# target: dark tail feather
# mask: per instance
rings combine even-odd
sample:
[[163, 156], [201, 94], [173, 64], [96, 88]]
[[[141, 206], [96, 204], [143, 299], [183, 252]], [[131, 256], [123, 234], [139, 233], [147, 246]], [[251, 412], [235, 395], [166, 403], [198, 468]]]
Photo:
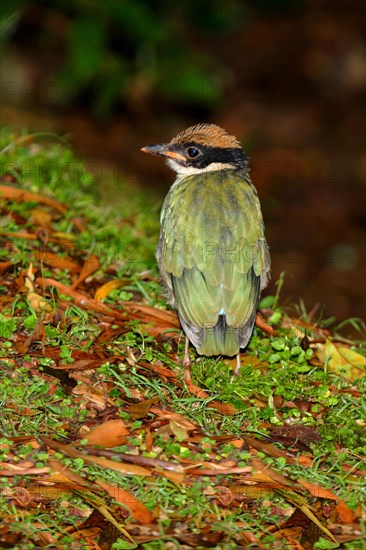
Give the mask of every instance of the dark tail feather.
[[215, 327], [203, 329], [203, 335], [202, 344], [196, 348], [199, 354], [208, 356], [223, 355], [231, 356], [236, 355], [239, 351], [239, 328], [234, 328], [227, 325], [225, 315], [219, 315], [218, 321]]

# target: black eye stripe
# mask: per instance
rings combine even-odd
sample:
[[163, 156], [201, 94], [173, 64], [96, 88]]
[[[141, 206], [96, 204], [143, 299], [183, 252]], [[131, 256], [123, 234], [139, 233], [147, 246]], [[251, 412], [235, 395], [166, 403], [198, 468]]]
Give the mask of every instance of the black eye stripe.
[[214, 147], [204, 144], [198, 144], [191, 142], [192, 143], [179, 144], [175, 145], [172, 150], [185, 157], [185, 161], [180, 161], [180, 164], [187, 166], [193, 166], [199, 169], [203, 169], [214, 163], [230, 164], [239, 169], [244, 169], [247, 163], [247, 159], [243, 150], [241, 147], [233, 148]]
[[[230, 164], [238, 168], [244, 168], [246, 164], [246, 159], [245, 154], [242, 148], [223, 148], [217, 147], [203, 146], [199, 148], [200, 155], [187, 161], [193, 166], [200, 168], [205, 168], [211, 164], [214, 163]], [[187, 147], [186, 151], [188, 151]]]

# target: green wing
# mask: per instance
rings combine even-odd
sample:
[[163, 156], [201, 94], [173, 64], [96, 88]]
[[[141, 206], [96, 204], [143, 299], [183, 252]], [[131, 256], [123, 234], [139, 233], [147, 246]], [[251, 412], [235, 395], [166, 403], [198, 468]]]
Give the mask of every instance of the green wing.
[[172, 187], [165, 200], [162, 211], [160, 240], [157, 255], [160, 270], [171, 302], [177, 309], [185, 332], [200, 353], [207, 355], [225, 354], [233, 355], [239, 351], [239, 347], [244, 347], [249, 339], [254, 321], [260, 290], [266, 286], [269, 269], [269, 258], [259, 201], [256, 192], [247, 174], [233, 170], [225, 170], [192, 175], [177, 181]]

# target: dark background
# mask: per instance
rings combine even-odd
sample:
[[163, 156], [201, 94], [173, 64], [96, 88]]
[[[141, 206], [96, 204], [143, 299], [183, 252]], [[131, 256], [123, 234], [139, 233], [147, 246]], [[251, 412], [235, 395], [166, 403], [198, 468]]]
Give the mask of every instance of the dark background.
[[[70, 135], [72, 144], [81, 156], [99, 166], [102, 175], [104, 166], [124, 175], [131, 186], [144, 187], [160, 201], [175, 177], [161, 162], [140, 154], [140, 146], [167, 140], [189, 125], [206, 121], [217, 123], [239, 138], [251, 159], [251, 174], [261, 199], [272, 256], [272, 293], [281, 271], [287, 271], [287, 277], [282, 295], [297, 303], [302, 298], [308, 311], [317, 303], [325, 305], [324, 316], [334, 315], [340, 320], [357, 316], [365, 318], [366, 275], [365, 264], [365, 150], [363, 116], [365, 73], [364, 15], [362, 2], [276, 0], [244, 1], [190, 0], [180, 3], [163, 0], [53, 0], [3, 0], [0, 5], [2, 57], [1, 122], [16, 129], [48, 130]], [[109, 190], [103, 201], [113, 203], [113, 191]], [[104, 195], [102, 176], [97, 180]]]

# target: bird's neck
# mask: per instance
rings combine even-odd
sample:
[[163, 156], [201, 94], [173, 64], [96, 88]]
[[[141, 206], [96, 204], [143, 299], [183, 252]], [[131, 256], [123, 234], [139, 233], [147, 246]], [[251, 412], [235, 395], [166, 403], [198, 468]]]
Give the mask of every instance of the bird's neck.
[[240, 175], [243, 181], [247, 182], [248, 184], [252, 185], [249, 174], [247, 169], [242, 169], [229, 165], [219, 169], [207, 171], [208, 170], [198, 170], [193, 172], [183, 173], [177, 173], [176, 178], [170, 189], [171, 192], [182, 186], [202, 184], [203, 183], [212, 181], [220, 181], [222, 183], [226, 177], [230, 178], [230, 174]]
[[183, 177], [195, 174], [205, 174], [208, 172], [224, 170], [232, 170], [238, 168], [234, 165], [229, 163], [225, 163], [217, 162], [209, 164], [206, 168], [198, 168], [191, 166], [185, 167], [181, 165], [175, 161], [170, 158], [167, 162], [170, 168], [171, 168], [176, 172], [179, 179]]

